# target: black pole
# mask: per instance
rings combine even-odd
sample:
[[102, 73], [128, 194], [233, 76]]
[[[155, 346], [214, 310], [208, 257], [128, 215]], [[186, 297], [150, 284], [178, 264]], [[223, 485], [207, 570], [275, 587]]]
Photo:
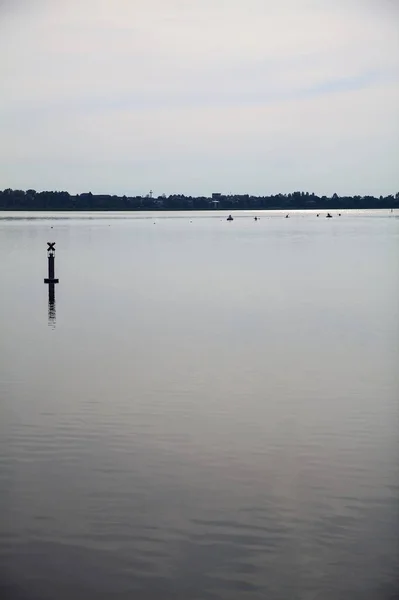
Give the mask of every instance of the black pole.
[[59, 283], [59, 279], [55, 277], [55, 242], [47, 242], [48, 268], [48, 278], [44, 278], [44, 283], [48, 285], [48, 325], [55, 327], [56, 312], [55, 305], [55, 284]]
[[48, 248], [47, 247], [48, 260], [48, 278], [44, 278], [44, 283], [53, 285], [58, 283], [59, 279], [55, 278], [55, 242], [47, 242]]
[[48, 257], [48, 278], [50, 279], [54, 279], [54, 256], [53, 254], [49, 254]]

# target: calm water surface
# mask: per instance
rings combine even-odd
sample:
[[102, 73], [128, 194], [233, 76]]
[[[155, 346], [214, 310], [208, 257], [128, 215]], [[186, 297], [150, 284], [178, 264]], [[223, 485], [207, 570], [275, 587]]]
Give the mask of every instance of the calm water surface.
[[[381, 600], [397, 598], [399, 467], [399, 217], [386, 211], [347, 212], [330, 220], [299, 212], [284, 220], [282, 213], [263, 213], [257, 223], [249, 213], [239, 213], [231, 224], [224, 213], [90, 214], [0, 213], [0, 597], [8, 600], [127, 599], [166, 600], [317, 600]], [[59, 278], [54, 305], [48, 306], [46, 275], [46, 241], [56, 241], [56, 271]]]

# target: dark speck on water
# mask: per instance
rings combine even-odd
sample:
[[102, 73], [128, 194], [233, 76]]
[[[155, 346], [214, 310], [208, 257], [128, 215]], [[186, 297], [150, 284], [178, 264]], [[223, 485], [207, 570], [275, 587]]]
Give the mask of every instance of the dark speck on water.
[[[234, 226], [225, 223], [227, 212], [157, 212], [158, 234], [150, 228], [152, 213], [0, 213], [0, 600], [142, 600], [384, 600], [397, 598], [399, 470], [398, 400], [399, 394], [399, 264], [397, 260], [399, 221], [387, 211], [347, 211], [344, 220], [315, 220], [316, 211], [291, 211], [291, 225], [281, 223], [286, 211], [267, 212], [265, 227], [253, 227], [254, 212], [234, 211]], [[57, 221], [56, 273], [61, 282], [54, 293], [42, 284], [47, 272], [48, 223]], [[190, 218], [196, 227], [185, 227]]]

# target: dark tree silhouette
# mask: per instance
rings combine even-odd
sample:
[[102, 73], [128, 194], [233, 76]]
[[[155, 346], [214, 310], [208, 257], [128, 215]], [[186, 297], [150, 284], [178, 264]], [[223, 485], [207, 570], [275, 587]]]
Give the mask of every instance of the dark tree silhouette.
[[313, 193], [298, 191], [286, 194], [255, 196], [247, 194], [233, 195], [217, 194], [217, 204], [214, 203], [214, 198], [202, 196], [196, 197], [174, 194], [167, 196], [163, 194], [157, 197], [151, 195], [137, 196], [98, 195], [87, 192], [71, 196], [67, 191], [44, 191], [38, 192], [32, 189], [26, 191], [7, 189], [0, 191], [0, 211], [88, 211], [107, 211], [111, 210], [134, 211], [152, 211], [209, 210], [220, 209], [224, 210], [251, 209], [267, 210], [276, 209], [348, 209], [399, 208], [399, 193], [379, 197], [369, 196], [339, 196], [335, 193], [330, 197], [324, 196], [320, 197]]

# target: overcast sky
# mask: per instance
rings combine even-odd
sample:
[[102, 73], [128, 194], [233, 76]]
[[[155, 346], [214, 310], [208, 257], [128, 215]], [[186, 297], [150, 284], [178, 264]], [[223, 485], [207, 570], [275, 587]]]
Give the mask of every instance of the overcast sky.
[[53, 189], [81, 192], [128, 194], [162, 193], [209, 194], [215, 191], [262, 194], [301, 190], [324, 194], [386, 194], [399, 192], [399, 0], [0, 0], [0, 188]]

